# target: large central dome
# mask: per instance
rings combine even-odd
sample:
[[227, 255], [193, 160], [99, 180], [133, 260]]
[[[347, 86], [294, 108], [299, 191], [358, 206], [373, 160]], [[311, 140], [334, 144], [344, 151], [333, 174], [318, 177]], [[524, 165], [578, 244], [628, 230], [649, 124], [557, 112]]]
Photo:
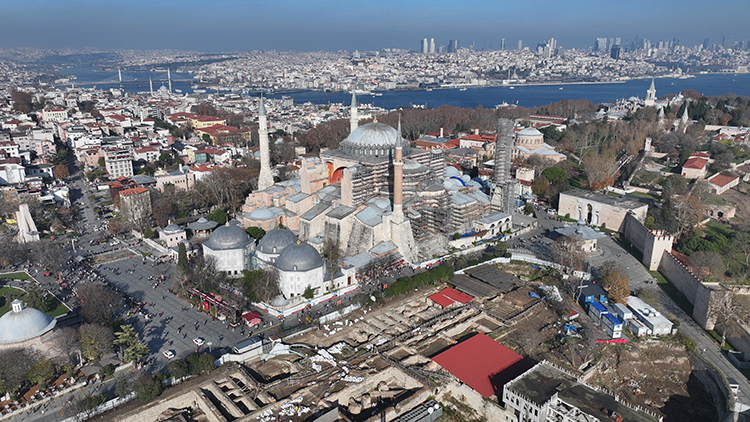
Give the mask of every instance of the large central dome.
[[401, 136], [396, 129], [388, 125], [377, 122], [373, 122], [359, 127], [353, 131], [347, 138], [340, 143], [339, 149], [347, 155], [361, 157], [380, 157], [393, 158], [395, 147], [400, 146], [404, 149], [404, 155], [406, 155], [411, 144]]

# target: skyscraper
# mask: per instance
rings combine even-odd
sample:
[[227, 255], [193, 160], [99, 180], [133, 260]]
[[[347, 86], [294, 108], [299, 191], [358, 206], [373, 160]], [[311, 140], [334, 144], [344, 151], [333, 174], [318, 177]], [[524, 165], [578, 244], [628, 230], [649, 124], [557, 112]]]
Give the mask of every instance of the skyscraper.
[[429, 53], [435, 53], [435, 42], [434, 38], [430, 38], [429, 47]]
[[456, 53], [459, 47], [459, 40], [457, 39], [451, 39], [453, 40], [449, 40], [448, 47], [448, 53]]
[[428, 44], [428, 40], [429, 39], [425, 38], [422, 40], [421, 51], [424, 54], [428, 53], [429, 49]]
[[522, 50], [523, 48], [523, 41], [519, 39], [518, 41], [517, 48], [518, 50]]
[[621, 47], [618, 45], [614, 45], [611, 49], [610, 56], [612, 59], [619, 60], [620, 58]]
[[505, 38], [501, 38], [501, 44], [500, 49], [503, 50], [505, 49], [505, 42], [506, 42]]

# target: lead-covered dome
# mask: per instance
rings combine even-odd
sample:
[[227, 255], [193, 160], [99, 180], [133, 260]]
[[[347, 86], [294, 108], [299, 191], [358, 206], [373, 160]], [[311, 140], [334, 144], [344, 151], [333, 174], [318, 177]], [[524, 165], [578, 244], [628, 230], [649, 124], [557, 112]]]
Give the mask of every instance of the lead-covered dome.
[[285, 247], [273, 265], [283, 271], [307, 271], [321, 267], [325, 264], [322, 257], [314, 247], [306, 243], [296, 243]]
[[213, 250], [217, 250], [238, 249], [243, 248], [251, 242], [251, 238], [242, 228], [232, 225], [226, 225], [218, 228], [212, 233], [208, 241], [203, 244]]
[[401, 136], [396, 129], [388, 125], [377, 122], [373, 122], [361, 126], [356, 129], [344, 140], [340, 144], [339, 149], [347, 155], [363, 157], [393, 157], [396, 146], [401, 146], [404, 150], [405, 156], [410, 148], [410, 143]]
[[24, 308], [22, 302], [17, 299], [12, 302], [12, 310], [1, 317], [0, 318], [0, 344], [9, 344], [16, 343], [31, 339], [40, 336], [53, 329], [56, 323], [56, 319], [34, 308]]
[[294, 244], [297, 240], [297, 236], [289, 230], [285, 228], [277, 228], [266, 233], [261, 239], [258, 244], [258, 251], [268, 254], [275, 254], [279, 253], [288, 246]]

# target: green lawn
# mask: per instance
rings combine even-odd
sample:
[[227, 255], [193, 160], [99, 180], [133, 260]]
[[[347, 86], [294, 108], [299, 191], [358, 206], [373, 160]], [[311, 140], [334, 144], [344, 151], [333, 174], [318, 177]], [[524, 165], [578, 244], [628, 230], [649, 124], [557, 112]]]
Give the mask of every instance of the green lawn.
[[11, 273], [6, 273], [0, 274], [0, 279], [16, 279], [30, 281], [34, 280], [27, 274], [28, 273], [23, 272], [15, 272]]
[[[16, 296], [23, 301], [26, 293], [22, 290], [9, 287], [2, 287], [0, 290], [0, 317], [11, 310], [11, 301], [6, 301], [4, 296], [11, 294]], [[56, 298], [52, 295], [48, 295], [47, 300], [47, 309], [51, 310], [45, 313], [51, 316], [56, 317], [67, 314], [68, 308]]]
[[647, 193], [636, 191], [629, 193], [628, 195], [642, 198], [652, 200], [657, 200], [657, 198]]

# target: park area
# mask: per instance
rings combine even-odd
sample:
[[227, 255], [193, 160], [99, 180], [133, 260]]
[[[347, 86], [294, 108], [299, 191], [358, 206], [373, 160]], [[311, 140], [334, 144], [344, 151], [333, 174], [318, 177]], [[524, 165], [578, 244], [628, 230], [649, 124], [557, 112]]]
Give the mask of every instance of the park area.
[[12, 301], [17, 298], [24, 302], [24, 306], [36, 308], [45, 313], [53, 317], [65, 315], [70, 310], [63, 304], [57, 298], [50, 294], [37, 299], [33, 296], [37, 294], [36, 292], [29, 292], [19, 289], [5, 286], [0, 288], [0, 316], [10, 311]]

